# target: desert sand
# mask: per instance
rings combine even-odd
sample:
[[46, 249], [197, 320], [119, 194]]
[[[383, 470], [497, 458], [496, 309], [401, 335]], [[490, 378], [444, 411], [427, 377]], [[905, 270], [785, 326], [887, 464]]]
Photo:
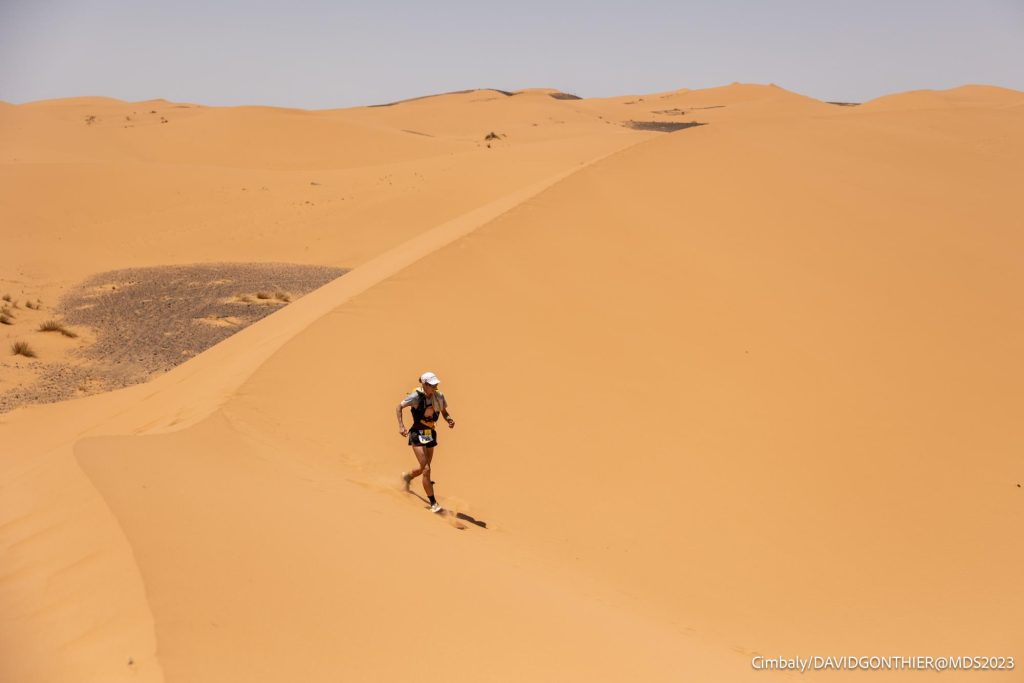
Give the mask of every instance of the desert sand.
[[[0, 292], [23, 304], [1, 331], [0, 388], [29, 385], [47, 365], [76, 357], [103, 335], [85, 324], [73, 340], [35, 330], [80, 284], [109, 271], [223, 263], [281, 263], [346, 269], [343, 275], [252, 320], [214, 316], [239, 331], [130, 387], [0, 413], [0, 681], [579, 681], [962, 680], [1017, 681], [1024, 656], [1022, 397], [1024, 234], [1018, 188], [1024, 173], [1024, 93], [986, 85], [895, 94], [856, 106], [837, 106], [769, 85], [732, 86], [583, 100], [549, 89], [449, 93], [371, 107], [314, 111], [82, 97], [0, 106]], [[428, 513], [419, 480], [403, 493], [399, 474], [416, 464], [394, 421], [394, 407], [425, 369], [438, 373], [457, 425], [441, 432], [432, 475], [445, 516]], [[756, 672], [757, 656], [896, 655], [1015, 656], [1016, 672]], [[7, 355], [14, 341], [30, 342], [39, 358]], [[666, 133], [636, 123], [704, 123]]]

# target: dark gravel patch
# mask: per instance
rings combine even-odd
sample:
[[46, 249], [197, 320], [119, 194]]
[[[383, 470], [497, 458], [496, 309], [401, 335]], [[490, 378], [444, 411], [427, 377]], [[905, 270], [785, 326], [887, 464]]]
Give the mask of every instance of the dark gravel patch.
[[649, 121], [639, 121], [631, 120], [624, 123], [627, 127], [638, 130], [646, 130], [664, 132], [671, 132], [683, 129], [708, 124], [699, 122], [671, 122]]
[[[66, 324], [93, 328], [97, 342], [73, 353], [67, 363], [42, 364], [36, 383], [0, 393], [0, 414], [25, 403], [47, 403], [107, 391], [147, 381], [153, 374], [167, 371], [307, 293], [348, 272], [345, 268], [275, 263], [222, 263], [126, 269], [97, 274], [63, 297], [57, 309]], [[269, 298], [257, 298], [257, 292]]]

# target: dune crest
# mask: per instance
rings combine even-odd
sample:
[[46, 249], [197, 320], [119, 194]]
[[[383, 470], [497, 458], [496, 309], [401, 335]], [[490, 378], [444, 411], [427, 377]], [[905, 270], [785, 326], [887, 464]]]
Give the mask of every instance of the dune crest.
[[1000, 108], [1024, 104], [1024, 92], [1007, 88], [985, 85], [967, 85], [943, 90], [920, 90], [883, 96], [864, 103], [865, 111], [880, 111], [957, 108], [961, 107]]

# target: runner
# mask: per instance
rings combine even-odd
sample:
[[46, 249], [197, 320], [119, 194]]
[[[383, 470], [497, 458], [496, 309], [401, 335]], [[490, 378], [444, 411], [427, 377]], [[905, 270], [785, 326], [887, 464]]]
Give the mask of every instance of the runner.
[[[420, 466], [411, 472], [403, 472], [402, 476], [405, 488], [409, 490], [411, 479], [423, 474], [423, 486], [431, 504], [431, 511], [439, 514], [443, 510], [435, 498], [431, 477], [431, 463], [434, 449], [437, 445], [437, 435], [435, 427], [438, 414], [443, 415], [450, 429], [455, 427], [455, 421], [448, 413], [446, 400], [442, 392], [437, 388], [440, 382], [433, 372], [425, 372], [419, 377], [420, 386], [402, 400], [396, 409], [400, 432], [403, 437], [408, 436], [408, 440]], [[410, 430], [405, 429], [402, 410], [406, 406], [410, 406], [414, 421]]]

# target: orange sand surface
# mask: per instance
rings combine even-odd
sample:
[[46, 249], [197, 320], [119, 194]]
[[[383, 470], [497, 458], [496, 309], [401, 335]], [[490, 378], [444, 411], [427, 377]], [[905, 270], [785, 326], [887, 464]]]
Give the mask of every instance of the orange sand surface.
[[[375, 107], [314, 111], [85, 97], [0, 106], [0, 293], [51, 302], [87, 276], [110, 269], [227, 261], [309, 263], [353, 270], [147, 383], [67, 402], [18, 408], [0, 419], [0, 681], [613, 681], [934, 680], [935, 672], [756, 672], [751, 657], [831, 655], [1015, 655], [1016, 672], [941, 673], [943, 680], [1018, 681], [1024, 661], [1024, 569], [1023, 306], [1024, 93], [986, 86], [896, 94], [857, 106], [834, 106], [772, 86], [736, 84], [720, 88], [576, 100], [546, 89], [452, 93]], [[445, 516], [426, 512], [419, 480], [405, 494], [399, 475], [416, 464], [394, 421], [395, 405], [425, 369], [438, 373], [458, 426], [441, 430], [432, 473]], [[28, 372], [5, 347], [38, 334], [23, 326], [0, 328], [0, 380]], [[708, 124], [668, 133], [629, 128], [636, 121]]]

